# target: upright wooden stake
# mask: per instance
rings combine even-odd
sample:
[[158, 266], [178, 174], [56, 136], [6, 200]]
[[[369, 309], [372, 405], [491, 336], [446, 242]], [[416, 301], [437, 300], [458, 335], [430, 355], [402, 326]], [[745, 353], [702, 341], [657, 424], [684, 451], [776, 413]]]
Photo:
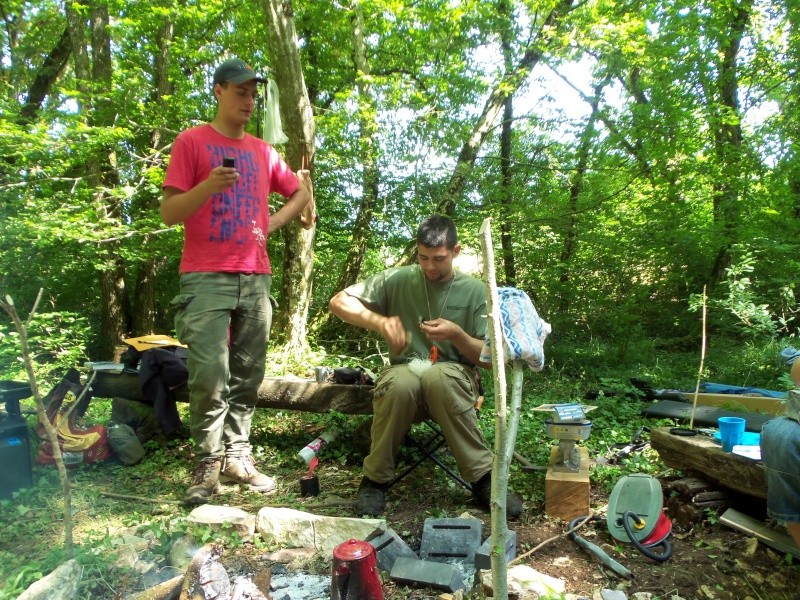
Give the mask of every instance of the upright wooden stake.
[[521, 398], [522, 369], [518, 361], [514, 361], [514, 388], [512, 392], [511, 418], [509, 418], [509, 408], [507, 404], [507, 386], [498, 293], [496, 281], [490, 223], [492, 219], [488, 218], [483, 221], [479, 231], [482, 241], [482, 252], [484, 271], [484, 278], [487, 288], [487, 321], [492, 357], [492, 369], [494, 378], [496, 419], [495, 434], [495, 451], [492, 477], [491, 500], [491, 558], [493, 589], [493, 597], [497, 600], [508, 600], [507, 566], [505, 558], [505, 549], [508, 538], [508, 532], [506, 518], [506, 501], [510, 463], [515, 441]]
[[696, 386], [693, 398], [693, 405], [690, 420], [689, 429], [693, 430], [694, 419], [697, 403], [700, 384], [704, 367], [704, 362], [706, 347], [706, 325], [707, 305], [706, 286], [704, 286], [702, 300], [702, 330], [701, 357]]

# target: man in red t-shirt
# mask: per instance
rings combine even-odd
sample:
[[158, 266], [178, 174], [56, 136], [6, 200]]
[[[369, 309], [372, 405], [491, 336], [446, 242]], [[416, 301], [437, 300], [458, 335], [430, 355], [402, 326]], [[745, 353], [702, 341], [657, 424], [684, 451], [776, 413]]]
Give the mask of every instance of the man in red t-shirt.
[[[264, 377], [267, 343], [272, 317], [270, 300], [271, 270], [266, 247], [268, 235], [295, 219], [310, 200], [306, 172], [301, 172], [303, 182], [269, 144], [244, 132], [256, 105], [257, 85], [265, 81], [239, 58], [223, 62], [214, 72], [213, 89], [218, 109], [212, 122], [181, 132], [174, 143], [164, 182], [160, 215], [166, 224], [184, 223], [184, 244], [180, 267], [180, 293], [171, 301], [176, 310], [175, 324], [178, 338], [189, 346], [190, 425], [198, 462], [184, 501], [191, 504], [201, 504], [218, 491], [220, 480], [231, 480], [267, 494], [275, 490], [275, 480], [255, 469], [248, 436], [259, 386]], [[275, 191], [287, 198], [286, 204], [270, 216], [268, 194]]]

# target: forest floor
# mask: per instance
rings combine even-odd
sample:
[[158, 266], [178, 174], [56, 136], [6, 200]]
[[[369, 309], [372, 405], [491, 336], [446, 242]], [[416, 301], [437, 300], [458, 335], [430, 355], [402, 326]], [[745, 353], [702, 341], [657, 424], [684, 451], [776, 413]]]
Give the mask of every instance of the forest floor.
[[[673, 549], [672, 557], [661, 563], [651, 560], [637, 551], [632, 544], [621, 544], [610, 535], [603, 519], [595, 519], [579, 530], [581, 536], [604, 549], [607, 553], [633, 573], [632, 579], [622, 579], [564, 534], [568, 523], [546, 516], [541, 506], [526, 504], [526, 509], [518, 521], [510, 521], [509, 525], [517, 534], [517, 557], [541, 545], [537, 550], [518, 562], [565, 582], [567, 595], [580, 598], [599, 598], [600, 589], [620, 589], [630, 597], [639, 592], [648, 593], [652, 599], [682, 598], [686, 600], [745, 600], [794, 600], [800, 593], [800, 568], [796, 559], [774, 550], [756, 540], [716, 522], [702, 521], [682, 531], [675, 526], [669, 539]], [[415, 473], [390, 493], [386, 514], [387, 524], [397, 532], [421, 532], [425, 518], [438, 513], [457, 517], [460, 505], [484, 523], [484, 538], [490, 534], [490, 515], [474, 505], [466, 492], [448, 484], [443, 475], [427, 479], [423, 486]], [[438, 597], [434, 590], [395, 589], [391, 581], [384, 588], [390, 598], [428, 599]], [[543, 485], [543, 474], [519, 474], [517, 479], [528, 477], [532, 486]], [[606, 495], [593, 494], [592, 506], [603, 507], [609, 499]], [[735, 506], [739, 510], [759, 510], [758, 501], [746, 506]], [[415, 551], [414, 539], [405, 539]]]
[[[639, 553], [632, 545], [616, 541], [607, 531], [604, 519], [596, 519], [581, 528], [580, 535], [601, 548], [633, 573], [632, 579], [622, 579], [564, 534], [568, 523], [545, 515], [544, 498], [545, 476], [542, 471], [524, 472], [514, 463], [509, 484], [525, 499], [525, 509], [519, 520], [508, 522], [517, 535], [517, 562], [565, 582], [567, 598], [599, 598], [600, 589], [620, 589], [631, 599], [637, 593], [649, 594], [639, 598], [698, 600], [795, 600], [800, 590], [800, 562], [720, 523], [718, 512], [708, 511], [687, 526], [675, 526], [671, 535], [672, 557], [660, 564]], [[179, 533], [174, 524], [191, 509], [178, 504], [192, 470], [191, 449], [187, 439], [159, 445], [149, 441], [145, 458], [134, 467], [125, 467], [112, 460], [71, 470], [76, 543], [92, 548], [114, 531], [144, 525], [165, 539]], [[299, 481], [305, 470], [295, 451], [313, 437], [297, 415], [260, 413], [251, 436], [257, 447], [270, 453], [258, 457], [261, 468], [278, 478], [278, 494], [266, 497], [229, 486], [213, 503], [240, 507], [254, 515], [264, 505], [287, 506], [329, 516], [356, 516], [351, 507], [361, 475], [361, 453], [343, 439], [324, 451], [317, 472], [322, 493], [315, 498], [300, 498]], [[0, 550], [0, 599], [15, 598], [4, 593], [22, 570], [48, 572], [57, 564], [52, 549], [60, 546], [60, 488], [53, 468], [36, 466], [33, 475], [37, 484], [14, 501], [0, 502], [0, 538], [5, 548]], [[387, 525], [415, 551], [419, 549], [425, 518], [456, 518], [467, 513], [483, 521], [483, 540], [490, 535], [490, 514], [480, 509], [465, 490], [428, 460], [389, 491], [385, 516]], [[118, 598], [120, 589], [105, 569], [102, 556], [94, 554], [95, 587], [80, 598]], [[438, 599], [440, 590], [402, 586], [383, 576], [384, 599]], [[225, 561], [264, 556], [276, 548], [263, 543], [230, 543], [225, 537]], [[647, 464], [654, 465], [663, 487], [684, 474], [659, 466], [658, 454], [651, 450], [621, 467], [629, 472]], [[592, 468], [591, 508], [598, 511], [608, 503], [608, 481], [602, 482], [602, 467]], [[745, 498], [730, 506], [764, 520], [763, 501]], [[308, 566], [318, 573], [330, 575], [331, 557], [318, 557]], [[150, 499], [153, 503], [105, 498], [103, 490]], [[519, 447], [533, 455], [535, 446]], [[469, 598], [484, 598], [477, 591]], [[330, 508], [314, 509], [328, 503]]]

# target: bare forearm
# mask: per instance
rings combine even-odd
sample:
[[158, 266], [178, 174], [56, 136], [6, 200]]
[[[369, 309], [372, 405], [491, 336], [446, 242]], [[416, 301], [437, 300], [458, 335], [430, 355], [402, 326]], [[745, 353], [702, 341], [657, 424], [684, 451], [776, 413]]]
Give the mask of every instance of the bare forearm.
[[171, 226], [184, 221], [190, 217], [198, 210], [199, 210], [212, 194], [207, 179], [186, 192], [182, 192], [172, 189], [165, 190], [160, 208], [160, 214], [164, 223]]
[[274, 214], [270, 216], [268, 232], [271, 233], [281, 228], [290, 222], [299, 215], [310, 200], [310, 196], [305, 186], [301, 183], [295, 192], [279, 210]]
[[380, 333], [382, 322], [386, 317], [367, 309], [359, 300], [343, 291], [341, 291], [332, 298], [329, 303], [329, 308], [332, 313], [344, 321], [352, 325]]
[[460, 335], [454, 336], [451, 341], [461, 354], [471, 362], [477, 366], [484, 368], [491, 369], [492, 367], [491, 363], [485, 363], [480, 361], [480, 357], [484, 344], [483, 340], [471, 337], [462, 330]]

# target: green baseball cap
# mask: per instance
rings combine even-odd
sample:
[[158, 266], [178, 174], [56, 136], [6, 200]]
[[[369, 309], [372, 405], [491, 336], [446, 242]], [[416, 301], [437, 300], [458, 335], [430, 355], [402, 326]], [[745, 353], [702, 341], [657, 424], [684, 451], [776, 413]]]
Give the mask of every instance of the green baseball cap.
[[243, 61], [237, 58], [233, 58], [225, 61], [218, 66], [215, 71], [213, 81], [214, 85], [228, 82], [238, 84], [255, 79], [258, 82], [263, 83], [267, 80], [255, 73], [251, 67]]

